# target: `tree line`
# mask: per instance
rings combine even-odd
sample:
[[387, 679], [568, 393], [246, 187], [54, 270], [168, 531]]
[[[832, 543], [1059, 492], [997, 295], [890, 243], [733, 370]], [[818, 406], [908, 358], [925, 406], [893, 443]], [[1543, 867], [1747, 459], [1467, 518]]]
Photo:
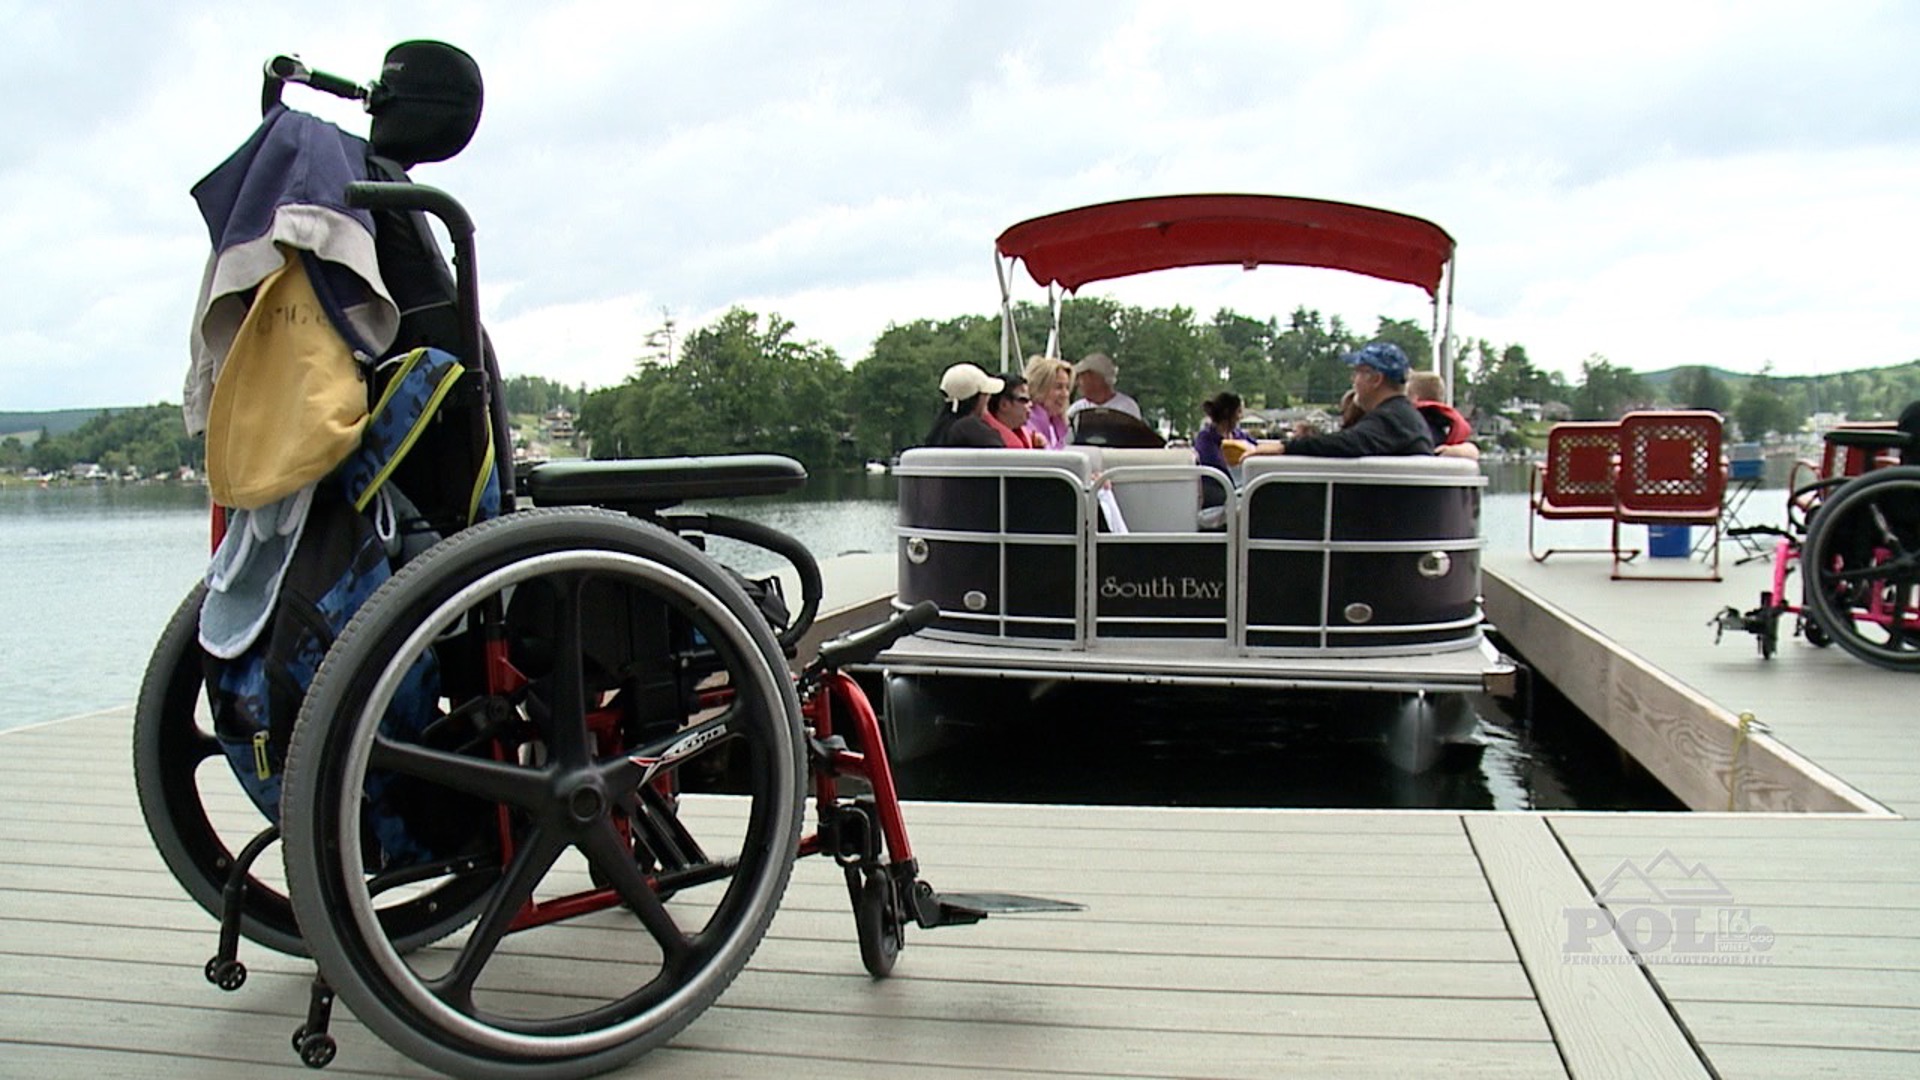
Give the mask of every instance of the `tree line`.
[[173, 473], [185, 465], [200, 470], [204, 462], [204, 439], [186, 435], [179, 404], [162, 404], [102, 412], [71, 432], [51, 436], [43, 426], [37, 437], [27, 441], [11, 435], [0, 440], [0, 470], [15, 471], [31, 468], [47, 474], [70, 469], [78, 463], [98, 464], [103, 471], [119, 476], [133, 470], [146, 477]]
[[[1001, 316], [973, 314], [888, 325], [867, 356], [849, 368], [832, 348], [796, 337], [794, 323], [737, 307], [678, 343], [672, 322], [649, 337], [650, 348], [623, 384], [587, 393], [577, 424], [597, 458], [762, 451], [790, 455], [816, 470], [886, 459], [921, 442], [942, 404], [936, 383], [947, 366], [965, 360], [992, 371], [1000, 367]], [[1372, 339], [1392, 340], [1419, 364], [1433, 353], [1428, 330], [1414, 321], [1379, 317], [1369, 332], [1361, 333], [1336, 316], [1299, 306], [1284, 319], [1249, 317], [1224, 308], [1206, 320], [1189, 307], [1143, 308], [1096, 296], [1067, 300], [1061, 314], [1062, 351], [1070, 360], [1098, 350], [1116, 358], [1122, 387], [1140, 401], [1147, 421], [1189, 435], [1201, 424], [1200, 402], [1220, 389], [1234, 389], [1254, 408], [1333, 405], [1349, 383], [1345, 354]], [[1491, 418], [1608, 419], [1635, 408], [1666, 406], [1711, 408], [1732, 418], [1747, 438], [1798, 431], [1815, 412], [1861, 419], [1889, 416], [1920, 395], [1920, 360], [1888, 368], [1809, 377], [1741, 376], [1695, 365], [1644, 376], [1596, 354], [1584, 360], [1577, 381], [1537, 368], [1523, 346], [1470, 338], [1458, 343], [1454, 403], [1499, 441], [1520, 446], [1526, 433]], [[1043, 351], [1052, 322], [1047, 307], [1022, 303], [1012, 313], [1022, 356]]]
[[[597, 458], [759, 452], [786, 454], [814, 469], [849, 467], [918, 445], [941, 407], [937, 380], [946, 366], [966, 360], [991, 371], [1000, 368], [1001, 316], [975, 314], [891, 324], [851, 368], [831, 347], [799, 337], [792, 321], [735, 307], [707, 326], [682, 335], [671, 319], [644, 339], [632, 373], [618, 385], [588, 391], [530, 375], [509, 378], [504, 389], [510, 412], [540, 415], [564, 404]], [[1420, 364], [1432, 353], [1427, 329], [1412, 321], [1381, 317], [1363, 334], [1337, 316], [1298, 306], [1286, 318], [1256, 318], [1225, 309], [1203, 319], [1191, 307], [1143, 308], [1092, 295], [1070, 299], [1061, 308], [1062, 351], [1069, 359], [1104, 351], [1120, 365], [1120, 385], [1141, 402], [1147, 421], [1189, 435], [1202, 423], [1199, 402], [1221, 389], [1234, 389], [1254, 408], [1333, 405], [1349, 383], [1344, 354], [1372, 339], [1392, 340]], [[1538, 368], [1522, 345], [1467, 338], [1457, 345], [1455, 402], [1490, 439], [1520, 446], [1526, 432], [1495, 419], [1607, 419], [1637, 407], [1705, 407], [1728, 415], [1747, 439], [1797, 431], [1816, 413], [1871, 420], [1891, 416], [1920, 396], [1920, 362], [1809, 377], [1747, 376], [1694, 365], [1644, 375], [1596, 354], [1582, 362], [1577, 380]], [[66, 435], [0, 439], [0, 469], [54, 471], [82, 462], [152, 475], [203, 464], [201, 441], [184, 436], [178, 407], [164, 404], [102, 414]], [[1022, 356], [1043, 351], [1052, 323], [1047, 307], [1023, 302], [1012, 311]]]

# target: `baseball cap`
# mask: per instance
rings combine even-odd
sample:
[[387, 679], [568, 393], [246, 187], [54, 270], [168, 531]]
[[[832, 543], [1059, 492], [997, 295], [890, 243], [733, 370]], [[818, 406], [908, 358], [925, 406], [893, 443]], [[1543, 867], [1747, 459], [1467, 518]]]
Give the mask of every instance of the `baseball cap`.
[[1072, 372], [1076, 376], [1084, 372], [1092, 371], [1102, 375], [1109, 384], [1117, 381], [1117, 369], [1113, 360], [1104, 353], [1091, 353], [1073, 365]]
[[1346, 363], [1355, 366], [1367, 366], [1379, 372], [1390, 381], [1400, 385], [1406, 383], [1410, 370], [1410, 362], [1402, 350], [1392, 342], [1374, 341], [1343, 357]]
[[992, 394], [1001, 392], [1004, 388], [1004, 380], [991, 376], [978, 366], [970, 363], [959, 363], [946, 369], [940, 380], [940, 389], [950, 404], [957, 405], [983, 393]]

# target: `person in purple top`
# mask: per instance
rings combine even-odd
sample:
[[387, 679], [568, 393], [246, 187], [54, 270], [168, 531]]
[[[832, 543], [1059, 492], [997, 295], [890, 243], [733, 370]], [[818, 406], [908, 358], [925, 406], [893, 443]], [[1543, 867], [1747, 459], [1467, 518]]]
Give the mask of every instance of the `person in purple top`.
[[1256, 441], [1238, 426], [1243, 413], [1243, 403], [1239, 395], [1229, 391], [1222, 391], [1201, 404], [1208, 421], [1195, 435], [1192, 441], [1197, 463], [1235, 475], [1233, 464], [1228, 461], [1223, 446], [1225, 440], [1232, 439], [1252, 444]]
[[1071, 366], [1059, 358], [1036, 355], [1029, 358], [1023, 372], [1032, 400], [1032, 406], [1024, 429], [1038, 437], [1040, 448], [1054, 450], [1062, 449], [1072, 442], [1072, 434], [1066, 416], [1073, 380]]

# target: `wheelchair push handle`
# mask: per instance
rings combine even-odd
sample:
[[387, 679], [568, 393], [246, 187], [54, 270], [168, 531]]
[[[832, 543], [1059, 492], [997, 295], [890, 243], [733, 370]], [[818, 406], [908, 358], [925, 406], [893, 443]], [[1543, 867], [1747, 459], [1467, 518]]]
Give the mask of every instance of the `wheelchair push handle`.
[[486, 374], [486, 411], [492, 427], [496, 465], [502, 486], [502, 511], [512, 509], [515, 471], [512, 459], [512, 429], [506, 411], [504, 396], [496, 390], [502, 383], [496, 360], [487, 346], [480, 317], [475, 227], [471, 215], [455, 197], [430, 185], [389, 181], [355, 181], [347, 184], [345, 194], [348, 205], [356, 209], [400, 213], [422, 212], [438, 218], [447, 229], [454, 251], [453, 267], [458, 328], [459, 355], [463, 361], [481, 366]]
[[941, 614], [938, 607], [932, 600], [923, 600], [912, 607], [896, 613], [886, 621], [842, 636], [822, 645], [816, 658], [807, 668], [805, 676], [812, 677], [853, 664], [870, 661], [898, 640], [933, 624]]
[[346, 186], [347, 203], [354, 208], [378, 211], [410, 212], [417, 211], [432, 214], [446, 225], [458, 249], [461, 236], [471, 238], [475, 230], [470, 214], [453, 196], [437, 188], [423, 184], [386, 181], [354, 181]]

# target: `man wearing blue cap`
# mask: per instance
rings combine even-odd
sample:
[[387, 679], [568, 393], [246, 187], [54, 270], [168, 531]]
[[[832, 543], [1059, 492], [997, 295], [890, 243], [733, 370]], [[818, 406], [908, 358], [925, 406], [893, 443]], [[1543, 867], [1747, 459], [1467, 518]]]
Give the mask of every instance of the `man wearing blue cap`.
[[1348, 427], [1335, 432], [1298, 437], [1284, 442], [1263, 442], [1250, 453], [1343, 457], [1383, 455], [1431, 455], [1434, 451], [1430, 429], [1404, 390], [1411, 366], [1404, 352], [1391, 342], [1375, 341], [1347, 355], [1344, 360], [1350, 365], [1353, 391], [1364, 415]]

